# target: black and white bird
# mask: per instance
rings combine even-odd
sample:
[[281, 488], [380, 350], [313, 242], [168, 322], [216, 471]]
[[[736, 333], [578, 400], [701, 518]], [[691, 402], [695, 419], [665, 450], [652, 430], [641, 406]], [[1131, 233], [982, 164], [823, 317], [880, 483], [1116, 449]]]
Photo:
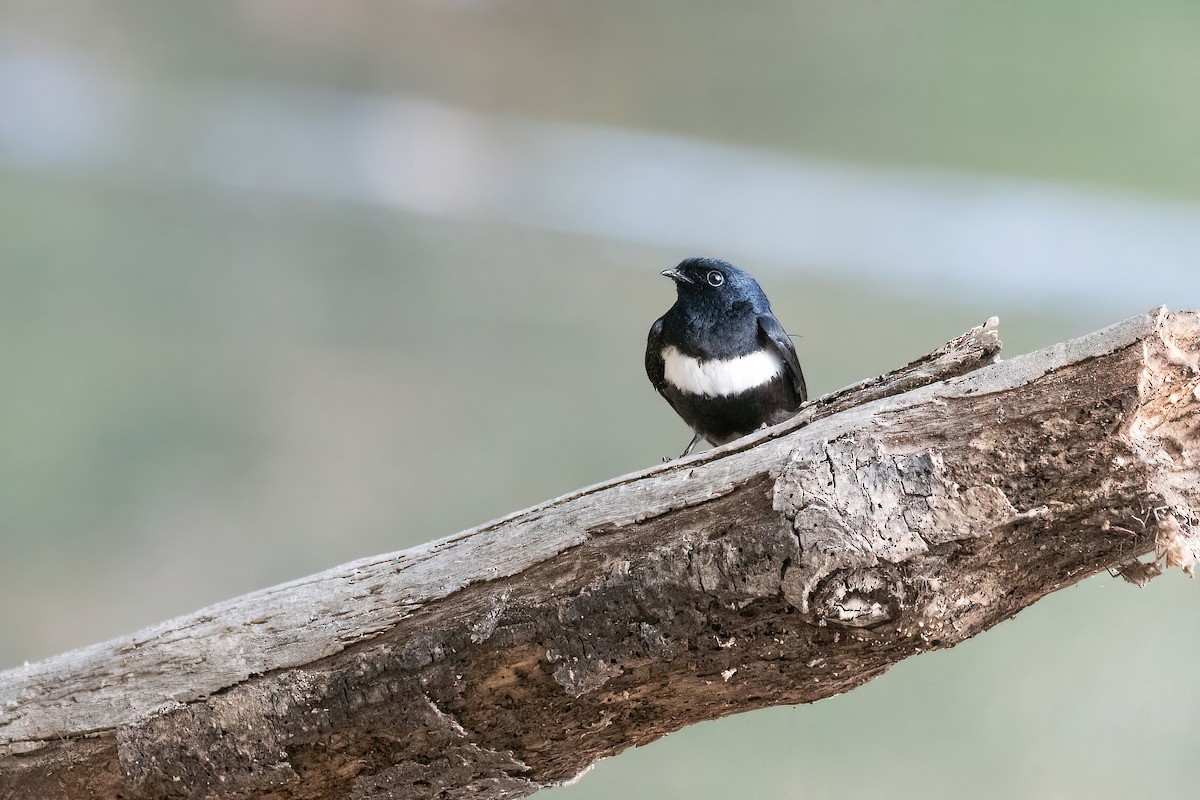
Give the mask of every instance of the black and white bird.
[[678, 299], [666, 314], [655, 322], [649, 333], [645, 361], [648, 379], [696, 434], [681, 456], [687, 456], [702, 438], [718, 446], [748, 434], [765, 425], [773, 425], [792, 417], [808, 396], [804, 378], [793, 343], [773, 313], [769, 301], [754, 278], [728, 262], [708, 258], [691, 258], [660, 274], [675, 281]]

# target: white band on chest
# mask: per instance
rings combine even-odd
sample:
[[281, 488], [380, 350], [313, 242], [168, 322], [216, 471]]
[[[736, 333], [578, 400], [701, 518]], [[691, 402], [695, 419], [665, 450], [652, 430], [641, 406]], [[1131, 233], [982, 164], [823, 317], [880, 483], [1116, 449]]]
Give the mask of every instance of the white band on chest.
[[740, 357], [724, 360], [701, 360], [685, 355], [672, 345], [662, 350], [665, 367], [665, 380], [681, 391], [691, 394], [713, 397], [736, 395], [765, 384], [782, 373], [784, 366], [782, 359], [773, 351], [766, 349]]

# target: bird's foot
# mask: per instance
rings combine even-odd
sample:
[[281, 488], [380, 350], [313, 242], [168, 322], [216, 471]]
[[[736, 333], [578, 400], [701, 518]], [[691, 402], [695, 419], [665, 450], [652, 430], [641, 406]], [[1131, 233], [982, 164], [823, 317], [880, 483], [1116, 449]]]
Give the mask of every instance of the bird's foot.
[[694, 437], [680, 456], [678, 458], [683, 458], [690, 455], [694, 448], [703, 438], [703, 434], [697, 432]]

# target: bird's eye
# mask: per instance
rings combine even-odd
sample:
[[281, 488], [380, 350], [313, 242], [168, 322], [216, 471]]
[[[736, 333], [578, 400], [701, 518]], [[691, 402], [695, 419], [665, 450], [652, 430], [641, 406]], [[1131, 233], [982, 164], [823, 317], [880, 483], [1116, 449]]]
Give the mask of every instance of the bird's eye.
[[707, 281], [710, 286], [717, 287], [721, 286], [724, 281], [724, 277], [721, 272], [714, 270], [708, 273], [707, 277]]

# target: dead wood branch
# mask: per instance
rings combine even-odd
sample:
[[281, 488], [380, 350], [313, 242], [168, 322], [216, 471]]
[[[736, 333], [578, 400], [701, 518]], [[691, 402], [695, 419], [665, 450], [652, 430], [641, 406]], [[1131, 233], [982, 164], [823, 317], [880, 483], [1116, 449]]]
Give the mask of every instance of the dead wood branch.
[[413, 550], [366, 560], [230, 601], [130, 636], [0, 674], [0, 798], [517, 798], [575, 776], [596, 760], [695, 722], [770, 705], [810, 702], [855, 688], [909, 655], [951, 646], [998, 623], [1051, 592], [1108, 568], [1142, 579], [1164, 564], [1192, 569], [1197, 552], [1200, 314], [1157, 312], [1034, 354], [992, 364], [999, 345], [993, 325], [977, 329], [909, 367], [819, 399], [788, 423], [713, 451], [618, 479]]

